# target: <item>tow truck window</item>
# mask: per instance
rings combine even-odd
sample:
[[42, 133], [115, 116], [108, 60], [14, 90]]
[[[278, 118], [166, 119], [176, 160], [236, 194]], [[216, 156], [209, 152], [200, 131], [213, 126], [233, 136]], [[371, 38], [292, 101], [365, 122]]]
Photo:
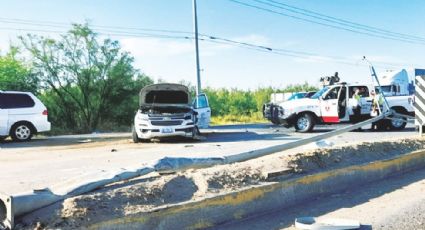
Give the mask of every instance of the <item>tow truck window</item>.
[[368, 87], [364, 86], [350, 86], [349, 89], [349, 96], [351, 99], [354, 93], [354, 91], [357, 87], [359, 90], [359, 95], [362, 97], [369, 97], [369, 91]]
[[325, 100], [336, 99], [338, 98], [339, 90], [340, 92], [341, 87], [337, 87], [333, 88], [329, 91], [325, 97]]
[[320, 91], [316, 92], [312, 97], [311, 95], [311, 99], [319, 99], [324, 93], [328, 91], [329, 87], [326, 87], [322, 88]]

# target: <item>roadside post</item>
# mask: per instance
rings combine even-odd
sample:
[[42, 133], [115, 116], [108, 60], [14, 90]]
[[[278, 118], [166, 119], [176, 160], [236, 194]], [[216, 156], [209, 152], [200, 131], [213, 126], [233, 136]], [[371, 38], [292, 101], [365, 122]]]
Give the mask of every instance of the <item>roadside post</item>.
[[421, 69], [416, 69], [415, 72], [415, 98], [414, 102], [415, 114], [415, 122], [419, 127], [419, 136], [423, 136], [425, 128], [425, 70]]
[[197, 4], [196, 0], [193, 0], [192, 5], [193, 3], [193, 27], [195, 39], [195, 48], [196, 68], [197, 83], [196, 88], [196, 96], [197, 96], [202, 92], [201, 85], [200, 66], [199, 55], [198, 28], [197, 9]]

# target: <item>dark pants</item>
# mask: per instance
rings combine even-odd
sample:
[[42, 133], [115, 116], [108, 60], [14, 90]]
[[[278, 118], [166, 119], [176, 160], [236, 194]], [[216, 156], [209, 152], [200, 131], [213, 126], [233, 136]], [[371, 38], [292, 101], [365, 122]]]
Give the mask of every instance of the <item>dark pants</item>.
[[[371, 128], [372, 130], [380, 128], [379, 125], [380, 124], [382, 124], [382, 120], [374, 122], [373, 122], [371, 126]], [[381, 115], [380, 114], [380, 110], [377, 110], [377, 116]]]
[[358, 105], [358, 106], [353, 107], [353, 123], [355, 124], [360, 122], [361, 120], [361, 106]]

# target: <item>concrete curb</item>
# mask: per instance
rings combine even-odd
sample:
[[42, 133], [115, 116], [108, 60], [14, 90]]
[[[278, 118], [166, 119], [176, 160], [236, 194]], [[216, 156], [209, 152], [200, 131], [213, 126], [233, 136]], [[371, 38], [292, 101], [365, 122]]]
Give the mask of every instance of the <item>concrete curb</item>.
[[379, 180], [394, 175], [425, 167], [425, 150], [421, 150], [403, 155], [390, 159], [323, 172], [294, 179], [251, 188], [238, 192], [232, 193], [195, 202], [190, 202], [178, 205], [158, 209], [148, 213], [110, 220], [94, 224], [88, 227], [92, 229], [201, 229], [215, 226], [222, 223], [247, 217], [254, 214], [263, 213], [275, 209], [280, 209], [294, 205], [299, 202], [308, 200], [315, 196], [334, 193], [349, 187]]

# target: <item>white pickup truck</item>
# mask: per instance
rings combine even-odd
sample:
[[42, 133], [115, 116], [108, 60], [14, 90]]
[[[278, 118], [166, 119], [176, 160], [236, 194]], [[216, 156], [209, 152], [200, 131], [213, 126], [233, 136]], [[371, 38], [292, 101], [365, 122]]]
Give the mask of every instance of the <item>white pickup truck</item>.
[[[352, 108], [355, 103], [352, 97], [355, 88], [360, 89], [361, 99], [361, 112], [362, 120], [370, 119], [370, 115], [372, 100], [370, 93], [375, 87], [368, 85], [357, 84], [351, 85], [343, 83], [329, 86], [326, 86], [310, 98], [296, 100], [283, 102], [279, 104], [279, 111], [278, 115], [280, 123], [289, 128], [293, 126], [299, 132], [311, 132], [316, 124], [329, 124], [348, 123], [353, 121], [353, 112]], [[387, 98], [390, 108], [399, 113], [407, 115], [414, 115], [413, 96], [394, 96]], [[395, 120], [386, 120], [379, 129], [388, 128], [394, 130], [400, 130], [405, 128], [406, 124], [405, 117], [403, 120], [399, 119]]]

